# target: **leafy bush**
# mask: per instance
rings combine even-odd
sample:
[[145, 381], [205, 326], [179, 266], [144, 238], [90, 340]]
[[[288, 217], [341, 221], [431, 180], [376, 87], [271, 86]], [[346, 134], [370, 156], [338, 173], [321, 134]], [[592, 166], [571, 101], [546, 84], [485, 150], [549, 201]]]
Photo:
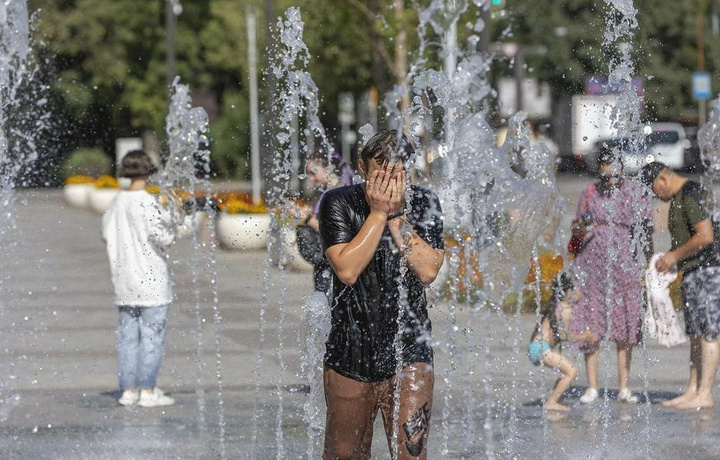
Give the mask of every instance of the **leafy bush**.
[[112, 169], [112, 161], [110, 157], [104, 153], [104, 151], [98, 148], [80, 148], [75, 151], [67, 158], [62, 166], [61, 171], [63, 179], [78, 175], [84, 175], [94, 177], [98, 177], [102, 175], [109, 175]]
[[235, 91], [227, 91], [223, 97], [221, 116], [210, 125], [211, 149], [211, 160], [213, 169], [220, 178], [247, 179], [250, 173], [249, 162], [250, 136], [249, 129], [250, 119], [246, 101], [248, 96], [243, 92]]

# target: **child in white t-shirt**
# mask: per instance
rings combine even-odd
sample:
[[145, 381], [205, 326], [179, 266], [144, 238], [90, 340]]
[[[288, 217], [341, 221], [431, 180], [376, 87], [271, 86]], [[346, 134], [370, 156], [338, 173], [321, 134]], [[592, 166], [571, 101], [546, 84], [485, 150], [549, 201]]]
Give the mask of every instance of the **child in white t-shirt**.
[[174, 401], [155, 386], [163, 355], [168, 309], [173, 299], [165, 248], [174, 242], [175, 236], [169, 211], [159, 204], [157, 198], [146, 192], [147, 178], [157, 171], [149, 156], [144, 151], [136, 150], [129, 153], [123, 158], [118, 176], [131, 178], [132, 182], [129, 190], [120, 191], [102, 218], [103, 234], [106, 244], [115, 296], [115, 304], [119, 309], [119, 324], [117, 332], [118, 376], [122, 395], [118, 401], [122, 406], [136, 405], [144, 407], [174, 405]]

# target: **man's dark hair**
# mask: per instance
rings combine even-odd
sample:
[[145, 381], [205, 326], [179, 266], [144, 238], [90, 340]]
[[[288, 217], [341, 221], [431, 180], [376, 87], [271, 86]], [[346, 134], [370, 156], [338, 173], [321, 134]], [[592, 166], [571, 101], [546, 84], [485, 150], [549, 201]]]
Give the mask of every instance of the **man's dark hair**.
[[642, 169], [640, 175], [641, 182], [648, 187], [652, 187], [652, 184], [661, 172], [670, 168], [661, 162], [656, 161], [645, 165]]
[[143, 150], [134, 150], [129, 152], [123, 157], [118, 173], [118, 177], [126, 177], [131, 179], [148, 177], [155, 173], [157, 170], [150, 157]]
[[411, 157], [415, 153], [413, 148], [405, 135], [399, 136], [397, 130], [385, 130], [383, 129], [372, 137], [364, 146], [360, 153], [360, 158], [364, 161], [366, 165], [373, 159], [382, 164], [393, 159], [404, 161]]

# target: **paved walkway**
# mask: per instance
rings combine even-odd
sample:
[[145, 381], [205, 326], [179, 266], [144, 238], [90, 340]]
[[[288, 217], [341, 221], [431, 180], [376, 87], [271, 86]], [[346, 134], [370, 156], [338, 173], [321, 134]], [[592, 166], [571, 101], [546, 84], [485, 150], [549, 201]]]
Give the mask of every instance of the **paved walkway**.
[[[311, 283], [310, 275], [267, 268], [265, 252], [237, 253], [217, 252], [217, 265], [211, 264], [209, 246], [183, 239], [171, 251], [177, 300], [172, 307], [166, 355], [158, 384], [177, 399], [177, 405], [161, 409], [125, 408], [117, 405], [114, 331], [117, 320], [98, 215], [66, 206], [59, 191], [21, 192], [27, 204], [17, 208], [18, 244], [3, 245], [0, 317], [0, 458], [96, 459], [153, 458], [307, 458], [308, 438], [303, 406], [308, 400], [308, 384], [301, 376], [306, 347], [301, 305]], [[719, 446], [716, 410], [682, 414], [662, 409], [656, 402], [681, 389], [687, 373], [687, 346], [664, 350], [651, 341], [634, 355], [633, 388], [649, 390], [649, 402], [634, 407], [617, 403], [614, 352], [609, 346], [602, 354], [601, 385], [609, 389], [595, 407], [582, 407], [577, 400], [580, 386], [567, 398], [573, 409], [565, 419], [549, 420], [544, 416], [539, 399], [547, 394], [556, 375], [529, 364], [524, 352], [534, 316], [508, 317], [500, 313], [461, 306], [453, 311], [442, 302], [431, 313], [434, 325], [437, 371], [430, 458], [676, 458], [681, 455], [701, 459], [717, 458]], [[378, 424], [373, 458], [390, 458]], [[561, 187], [572, 197], [582, 181], [572, 180]], [[216, 267], [217, 309], [213, 309], [212, 268]]]

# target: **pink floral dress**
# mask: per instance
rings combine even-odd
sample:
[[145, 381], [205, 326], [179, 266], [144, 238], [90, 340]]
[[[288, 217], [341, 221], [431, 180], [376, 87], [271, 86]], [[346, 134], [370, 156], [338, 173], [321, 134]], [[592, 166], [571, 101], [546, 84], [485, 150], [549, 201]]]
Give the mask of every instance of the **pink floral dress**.
[[[593, 221], [593, 230], [586, 235], [583, 247], [574, 260], [572, 267], [578, 278], [578, 286], [581, 292], [579, 302], [574, 306], [570, 330], [579, 335], [588, 329], [600, 338], [606, 338], [610, 321], [609, 340], [617, 342], [625, 342], [633, 347], [641, 341], [643, 298], [643, 276], [645, 265], [641, 239], [644, 235], [644, 225], [652, 219], [651, 203], [641, 186], [628, 180], [623, 180], [619, 187], [608, 194], [601, 193], [596, 184], [589, 185], [582, 193], [577, 212], [576, 219], [589, 212]], [[583, 352], [592, 352], [592, 343], [580, 342], [576, 347]]]

